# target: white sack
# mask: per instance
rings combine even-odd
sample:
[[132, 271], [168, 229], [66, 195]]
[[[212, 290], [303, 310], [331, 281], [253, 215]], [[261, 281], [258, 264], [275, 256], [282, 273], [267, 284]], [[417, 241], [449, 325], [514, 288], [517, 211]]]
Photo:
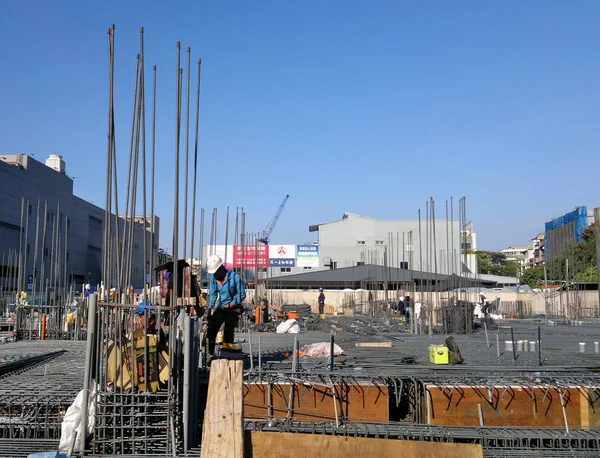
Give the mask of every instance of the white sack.
[[[82, 413], [84, 391], [80, 390], [73, 403], [67, 410], [61, 426], [61, 436], [58, 451], [64, 453], [68, 453], [76, 429], [77, 431], [77, 442], [81, 441], [81, 434], [82, 430], [80, 421]], [[93, 388], [89, 394], [88, 399], [88, 418], [87, 431], [89, 435], [92, 432], [94, 427], [96, 387], [95, 383]]]
[[276, 329], [276, 333], [286, 333], [290, 332], [290, 328], [296, 324], [296, 319], [287, 319], [289, 320], [283, 322], [278, 325]]
[[[322, 357], [329, 357], [330, 353], [330, 342], [324, 342], [320, 343], [316, 343], [304, 346], [301, 350], [301, 355], [308, 357], [313, 357], [317, 358]], [[341, 347], [334, 343], [334, 356], [342, 355], [343, 351]]]

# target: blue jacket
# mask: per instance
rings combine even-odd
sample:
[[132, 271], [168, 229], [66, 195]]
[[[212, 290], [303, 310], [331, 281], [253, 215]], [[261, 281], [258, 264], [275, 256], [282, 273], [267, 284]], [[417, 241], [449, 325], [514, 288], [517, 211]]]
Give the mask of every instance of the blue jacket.
[[208, 304], [210, 308], [215, 307], [223, 307], [229, 304], [236, 306], [241, 305], [246, 297], [245, 289], [238, 274], [228, 270], [223, 285], [219, 285], [214, 276], [211, 276], [210, 285], [209, 300]]

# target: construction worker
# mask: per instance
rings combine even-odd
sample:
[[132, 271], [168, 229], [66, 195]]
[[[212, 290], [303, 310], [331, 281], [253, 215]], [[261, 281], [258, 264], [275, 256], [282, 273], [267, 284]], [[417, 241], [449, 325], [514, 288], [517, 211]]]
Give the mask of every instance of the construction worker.
[[319, 291], [320, 293], [318, 297], [318, 300], [319, 314], [322, 315], [324, 314], [325, 298], [325, 295], [321, 286], [319, 289]]
[[237, 327], [242, 310], [242, 304], [246, 296], [245, 288], [238, 274], [227, 270], [224, 265], [223, 261], [218, 255], [211, 255], [207, 261], [207, 273], [211, 275], [210, 282], [208, 306], [209, 313], [207, 334], [208, 342], [208, 352], [210, 356], [214, 355], [216, 340], [220, 327], [224, 324], [223, 339], [222, 349], [235, 350], [234, 341], [235, 328]]

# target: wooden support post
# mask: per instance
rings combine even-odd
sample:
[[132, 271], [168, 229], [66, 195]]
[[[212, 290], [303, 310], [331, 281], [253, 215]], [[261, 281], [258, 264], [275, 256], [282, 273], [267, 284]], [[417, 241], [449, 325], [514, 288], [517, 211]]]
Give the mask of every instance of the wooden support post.
[[243, 442], [243, 361], [215, 360], [211, 365], [206, 411], [203, 425], [201, 458], [243, 458], [244, 447]]

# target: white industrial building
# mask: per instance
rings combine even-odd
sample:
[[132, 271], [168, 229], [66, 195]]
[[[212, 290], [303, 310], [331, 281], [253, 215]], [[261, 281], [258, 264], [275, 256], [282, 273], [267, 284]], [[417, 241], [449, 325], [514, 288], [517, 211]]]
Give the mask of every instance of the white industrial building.
[[[66, 175], [65, 163], [60, 155], [50, 155], [45, 165], [32, 157], [24, 154], [11, 155], [0, 155], [0, 278], [3, 289], [8, 284], [6, 276], [12, 273], [11, 267], [16, 265], [14, 253], [22, 253], [22, 286], [31, 288], [32, 277], [39, 283], [42, 269], [46, 280], [52, 271], [52, 258], [59, 267], [66, 280], [61, 281], [63, 286], [78, 288], [85, 283], [99, 283], [101, 279], [103, 251], [105, 210], [74, 195], [73, 190], [73, 179]], [[154, 216], [154, 251], [150, 245], [152, 217], [148, 216], [144, 225], [144, 217], [135, 216], [132, 274], [132, 287], [143, 288], [145, 273], [149, 272], [151, 252], [156, 253], [159, 234], [159, 218]], [[146, 266], [144, 266], [144, 234], [146, 238]], [[124, 228], [124, 219], [119, 217], [119, 227]], [[39, 236], [37, 242], [38, 249], [36, 254], [36, 232]], [[44, 238], [43, 224], [46, 220], [46, 230]], [[9, 260], [9, 253], [13, 253], [11, 266]], [[38, 227], [38, 204], [40, 223]], [[34, 270], [34, 262], [37, 258], [37, 263]]]

